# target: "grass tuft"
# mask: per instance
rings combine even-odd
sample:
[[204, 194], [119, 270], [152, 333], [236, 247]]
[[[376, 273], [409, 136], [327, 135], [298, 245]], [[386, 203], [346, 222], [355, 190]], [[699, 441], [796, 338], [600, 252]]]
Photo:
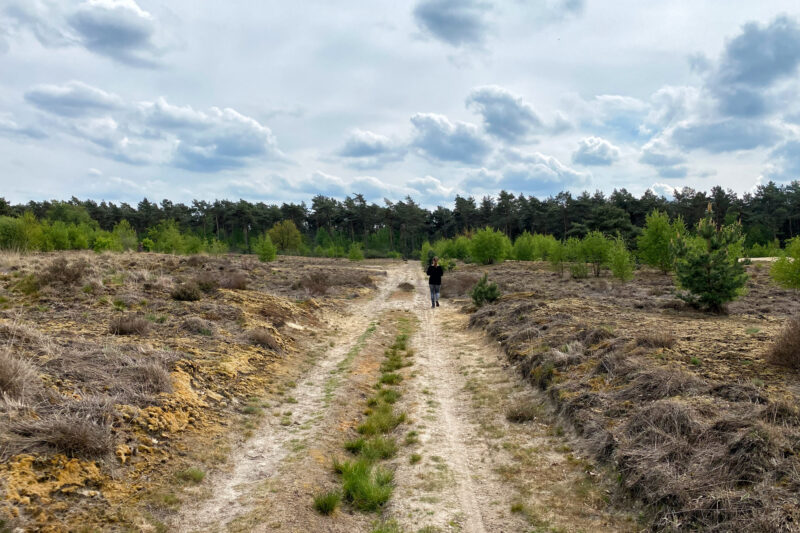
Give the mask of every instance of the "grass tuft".
[[342, 497], [340, 491], [328, 491], [314, 497], [313, 507], [319, 513], [326, 516], [332, 514], [339, 507]]
[[195, 467], [191, 467], [184, 470], [180, 471], [176, 474], [177, 479], [184, 482], [190, 482], [198, 484], [204, 480], [206, 473], [200, 469]]

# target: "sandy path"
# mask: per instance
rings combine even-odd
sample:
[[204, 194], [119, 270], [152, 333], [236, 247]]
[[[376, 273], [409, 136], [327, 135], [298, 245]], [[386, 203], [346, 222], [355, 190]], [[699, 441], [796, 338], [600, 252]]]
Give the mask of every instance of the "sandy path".
[[286, 426], [281, 417], [269, 417], [253, 436], [232, 452], [228, 462], [230, 469], [212, 473], [205, 485], [211, 494], [211, 498], [186, 504], [171, 522], [172, 531], [220, 531], [236, 517], [243, 515], [251, 509], [255, 490], [276, 473], [280, 464], [289, 454], [298, 441], [312, 440], [331, 406], [330, 394], [344, 368], [351, 362], [351, 350], [360, 342], [371, 321], [387, 307], [386, 303], [402, 277], [399, 271], [392, 269], [379, 282], [375, 297], [368, 302], [358, 304], [353, 313], [343, 318], [334, 318], [333, 322], [339, 342], [325, 352], [303, 379], [288, 393], [297, 401], [291, 405], [292, 423]]
[[[427, 280], [415, 261], [390, 267], [373, 300], [355, 303], [346, 318], [332, 321], [339, 344], [325, 352], [291, 393], [298, 403], [293, 406], [293, 424], [284, 427], [276, 420], [266, 422], [253, 437], [231, 455], [231, 470], [213, 475], [210, 482], [211, 499], [187, 506], [172, 524], [173, 530], [298, 531], [371, 531], [375, 519], [395, 520], [402, 531], [512, 532], [533, 530], [586, 531], [635, 531], [632, 515], [608, 507], [610, 491], [595, 467], [576, 452], [555, 417], [547, 411], [545, 400], [518, 378], [515, 370], [508, 368], [504, 354], [480, 332], [467, 329], [468, 318], [445, 299], [440, 308], [430, 309]], [[358, 365], [369, 364], [376, 373], [377, 359], [352, 358], [353, 348], [364, 343], [364, 331], [389, 311], [410, 311], [419, 319], [419, 328], [410, 342], [415, 354], [398, 408], [406, 411], [410, 422], [401, 427], [398, 441], [407, 443], [390, 463], [395, 470], [396, 489], [381, 517], [352, 512], [347, 506], [330, 518], [314, 515], [308, 492], [330, 473], [326, 455], [341, 447], [342, 433], [331, 425], [347, 424], [342, 417], [358, 418], [366, 397]], [[529, 402], [539, 413], [533, 422], [513, 425], [504, 418], [509, 405], [521, 401]], [[415, 284], [413, 295], [396, 290], [401, 281]], [[307, 449], [292, 458], [291, 448], [304, 441]], [[331, 382], [342, 382], [332, 402]]]

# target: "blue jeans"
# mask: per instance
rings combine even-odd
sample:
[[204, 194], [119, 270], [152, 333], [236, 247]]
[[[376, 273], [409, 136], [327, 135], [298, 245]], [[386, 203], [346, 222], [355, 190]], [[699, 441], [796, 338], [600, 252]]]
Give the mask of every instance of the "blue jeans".
[[435, 305], [439, 300], [441, 284], [436, 285], [432, 284], [429, 284], [432, 305]]

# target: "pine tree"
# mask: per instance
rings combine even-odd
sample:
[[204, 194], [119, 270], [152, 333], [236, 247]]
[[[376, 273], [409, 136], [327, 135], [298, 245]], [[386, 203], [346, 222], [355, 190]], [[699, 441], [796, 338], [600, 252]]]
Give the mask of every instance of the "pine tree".
[[679, 235], [673, 240], [670, 248], [675, 257], [675, 265], [676, 277], [679, 285], [685, 292], [679, 293], [679, 297], [691, 305], [702, 309], [716, 312], [723, 311], [726, 303], [735, 299], [740, 295], [747, 280], [747, 276], [737, 256], [732, 252], [736, 247], [730, 246], [742, 240], [742, 233], [740, 224], [726, 225], [718, 229], [714, 224], [710, 207], [704, 219], [698, 222], [696, 230], [697, 234], [696, 238]]

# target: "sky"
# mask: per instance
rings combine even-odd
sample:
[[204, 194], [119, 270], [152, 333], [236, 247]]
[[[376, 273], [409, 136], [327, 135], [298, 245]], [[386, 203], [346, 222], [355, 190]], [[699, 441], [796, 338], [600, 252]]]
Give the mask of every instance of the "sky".
[[409, 195], [424, 206], [451, 205], [455, 195], [482, 197], [503, 191], [546, 198], [557, 193], [621, 189], [640, 195], [649, 189], [668, 196], [676, 187], [708, 190], [716, 184], [742, 194], [766, 182], [787, 183], [800, 177], [800, 4], [796, 1], [642, 0], [526, 0], [305, 1], [89, 0], [84, 1], [0, 0], [0, 195], [13, 203], [74, 197], [118, 202], [241, 199], [273, 203], [309, 201], [318, 194], [340, 198], [360, 192], [369, 202], [398, 201]]

